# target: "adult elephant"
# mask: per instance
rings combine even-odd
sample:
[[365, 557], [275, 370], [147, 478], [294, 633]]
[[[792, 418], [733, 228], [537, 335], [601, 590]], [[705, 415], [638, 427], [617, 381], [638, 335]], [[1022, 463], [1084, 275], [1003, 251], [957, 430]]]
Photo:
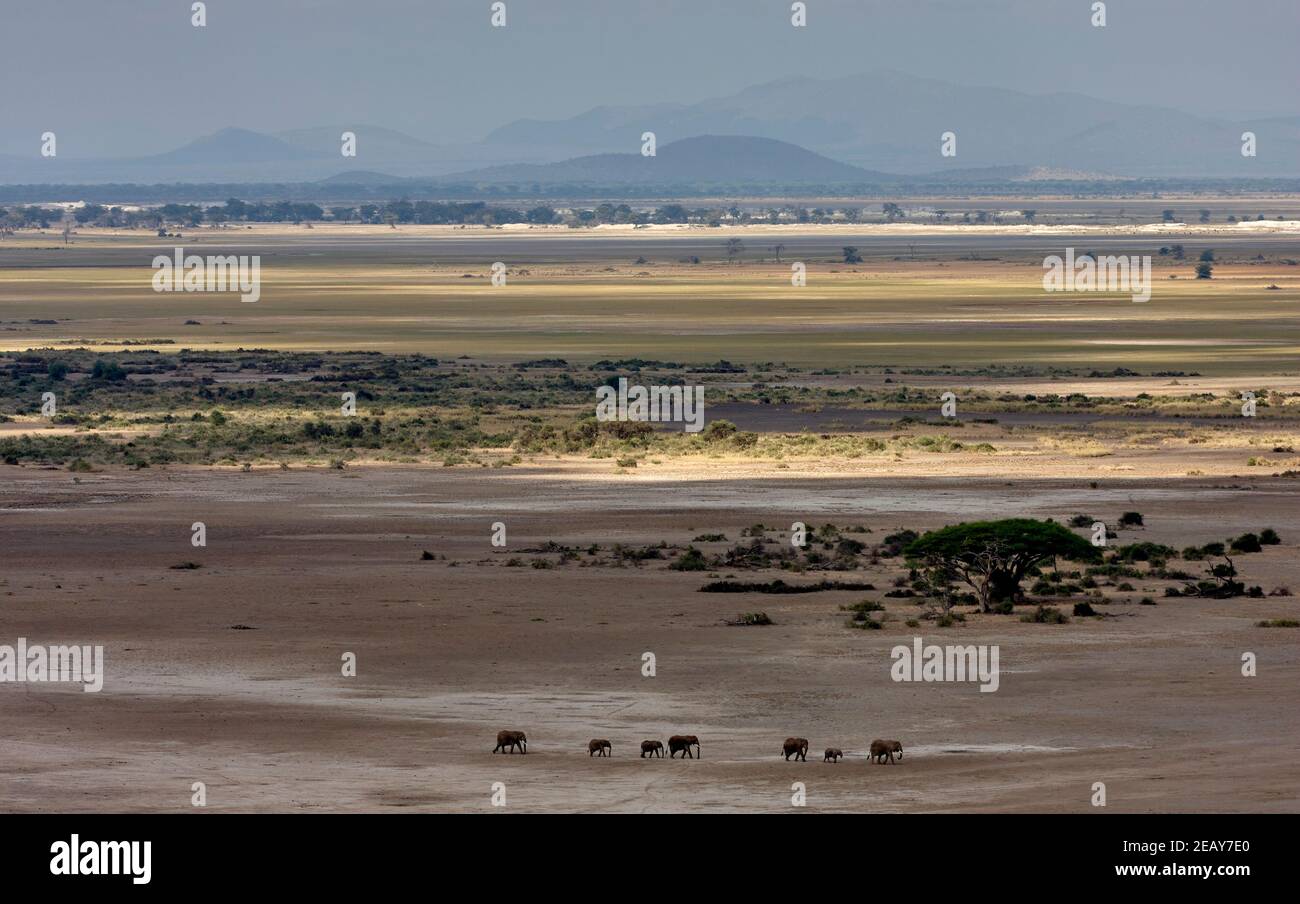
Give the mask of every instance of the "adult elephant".
[[806, 762], [806, 756], [811, 742], [804, 738], [790, 737], [783, 742], [783, 751], [785, 759], [788, 761], [791, 755], [795, 756], [796, 760], [802, 760]]
[[525, 733], [521, 731], [502, 730], [497, 733], [497, 744], [492, 753], [506, 752], [506, 747], [509, 747], [509, 752], [513, 754], [517, 745], [523, 754], [527, 754], [527, 741]]
[[895, 761], [893, 754], [897, 753], [899, 760], [903, 755], [903, 749], [900, 741], [889, 739], [877, 739], [870, 745], [870, 758], [878, 764], [885, 762], [892, 765]]
[[[669, 745], [670, 758], [675, 758], [676, 752], [682, 752], [684, 757], [697, 758], [700, 750], [700, 743], [698, 737], [693, 735], [675, 735], [669, 738], [668, 747]], [[692, 756], [691, 749], [692, 745], [695, 749], [696, 753]]]

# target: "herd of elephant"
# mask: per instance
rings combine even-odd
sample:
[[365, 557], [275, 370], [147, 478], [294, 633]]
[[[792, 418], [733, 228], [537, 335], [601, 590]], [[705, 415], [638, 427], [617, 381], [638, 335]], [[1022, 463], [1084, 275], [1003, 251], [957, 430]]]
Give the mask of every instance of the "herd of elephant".
[[[903, 750], [900, 741], [876, 739], [870, 744], [870, 759], [877, 763], [895, 764], [895, 753], [901, 761]], [[696, 735], [673, 735], [668, 740], [669, 757], [674, 759], [679, 752], [685, 758], [698, 758], [700, 754], [700, 742]], [[497, 736], [497, 744], [492, 753], [514, 753], [517, 747], [522, 754], [527, 754], [527, 738], [523, 731], [501, 730]], [[792, 757], [806, 762], [810, 742], [804, 738], [790, 737], [784, 741], [782, 752], [787, 761]], [[612, 755], [612, 743], [606, 739], [592, 739], [588, 745], [589, 757], [607, 757]], [[640, 746], [641, 758], [663, 757], [664, 744], [657, 740], [643, 740]], [[823, 761], [837, 763], [845, 754], [838, 748], [830, 747], [825, 749]]]

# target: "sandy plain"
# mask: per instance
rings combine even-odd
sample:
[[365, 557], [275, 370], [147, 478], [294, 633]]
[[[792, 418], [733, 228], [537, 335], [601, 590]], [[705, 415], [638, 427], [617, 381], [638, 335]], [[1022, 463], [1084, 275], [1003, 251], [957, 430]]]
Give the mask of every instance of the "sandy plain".
[[[108, 677], [97, 695], [66, 685], [6, 685], [0, 702], [8, 732], [0, 745], [0, 810], [191, 810], [191, 782], [206, 783], [209, 810], [489, 810], [493, 782], [506, 783], [508, 810], [637, 811], [790, 811], [793, 782], [807, 785], [807, 811], [1090, 811], [1093, 782], [1105, 782], [1111, 811], [1294, 811], [1300, 804], [1300, 726], [1295, 707], [1300, 658], [1292, 630], [1255, 628], [1256, 620], [1295, 616], [1295, 598], [1137, 601], [1156, 581], [1113, 596], [1104, 617], [1048, 626], [973, 614], [952, 629], [906, 628], [914, 603], [890, 599], [882, 631], [849, 630], [839, 607], [865, 594], [840, 591], [789, 596], [698, 593], [708, 575], [630, 566], [507, 567], [508, 559], [556, 559], [542, 545], [689, 543], [697, 534], [800, 521], [921, 529], [967, 518], [1141, 509], [1148, 526], [1138, 537], [1180, 547], [1271, 524], [1285, 544], [1238, 560], [1246, 580], [1269, 588], [1300, 583], [1296, 494], [1287, 480], [1228, 486], [1214, 481], [1028, 480], [754, 476], [729, 480], [710, 469], [617, 479], [577, 461], [508, 474], [422, 468], [230, 472], [197, 470], [79, 475], [23, 469], [0, 485], [0, 586], [5, 634], [35, 642], [104, 643]], [[999, 644], [1002, 675], [998, 692], [982, 694], [975, 684], [893, 682], [890, 649], [920, 635], [926, 643]], [[638, 742], [680, 732], [702, 737], [700, 761], [641, 760]], [[894, 767], [870, 764], [864, 754], [873, 737], [902, 738], [906, 757]], [[527, 756], [491, 754], [497, 729], [524, 729], [532, 742]], [[809, 763], [783, 763], [779, 745], [788, 734], [812, 740]], [[776, 624], [760, 628], [725, 625], [738, 612], [763, 608]], [[851, 576], [885, 588], [901, 568], [887, 562]], [[612, 739], [612, 759], [587, 758], [590, 737]], [[849, 757], [836, 766], [819, 762], [823, 746], [843, 747]], [[190, 524], [207, 523], [208, 547], [190, 547]], [[491, 547], [491, 524], [508, 524], [508, 549]], [[358, 676], [341, 677], [342, 653], [357, 654]], [[1241, 676], [1242, 653], [1258, 655], [1258, 676]], [[644, 652], [656, 654], [656, 676], [642, 677]], [[743, 572], [746, 581], [790, 575]]]

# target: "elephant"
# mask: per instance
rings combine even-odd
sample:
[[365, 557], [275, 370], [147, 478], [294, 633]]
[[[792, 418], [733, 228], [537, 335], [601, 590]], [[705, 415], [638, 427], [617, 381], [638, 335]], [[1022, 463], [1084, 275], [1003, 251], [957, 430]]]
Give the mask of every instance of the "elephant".
[[606, 739], [594, 739], [589, 742], [588, 748], [589, 752], [589, 756], [602, 756], [609, 757], [612, 753], [612, 746], [610, 741]]
[[889, 765], [894, 763], [894, 754], [897, 753], [901, 761], [903, 750], [901, 743], [896, 740], [883, 740], [877, 739], [872, 742], [870, 748], [870, 756], [878, 764], [887, 761]]
[[504, 752], [507, 745], [510, 749], [509, 752], [513, 754], [517, 745], [523, 754], [527, 754], [527, 741], [525, 733], [521, 731], [502, 730], [498, 732], [497, 739], [497, 746], [494, 748], [493, 753]]
[[641, 744], [641, 757], [645, 758], [648, 756], [652, 758], [657, 754], [659, 758], [662, 758], [664, 744], [657, 740], [644, 740]]
[[809, 741], [804, 738], [789, 737], [784, 741], [783, 748], [783, 752], [787, 762], [792, 754], [796, 760], [802, 760], [806, 762], [806, 756], [809, 746]]
[[843, 756], [842, 750], [833, 747], [831, 748], [826, 748], [824, 755], [824, 762], [838, 762]]
[[697, 736], [691, 735], [675, 735], [669, 738], [668, 745], [670, 753], [670, 758], [675, 758], [675, 753], [681, 751], [684, 755], [683, 759], [687, 757], [696, 758], [691, 752], [692, 745], [696, 748], [696, 755], [698, 755], [700, 750], [700, 743]]

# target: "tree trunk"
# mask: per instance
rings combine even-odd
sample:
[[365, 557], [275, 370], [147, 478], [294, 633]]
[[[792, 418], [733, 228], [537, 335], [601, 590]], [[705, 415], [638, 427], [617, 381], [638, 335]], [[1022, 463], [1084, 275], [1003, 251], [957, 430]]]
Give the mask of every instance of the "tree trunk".
[[1008, 600], [1015, 601], [1020, 595], [1019, 579], [1013, 571], [1000, 569], [991, 573], [989, 581], [989, 596], [992, 602], [996, 603]]

